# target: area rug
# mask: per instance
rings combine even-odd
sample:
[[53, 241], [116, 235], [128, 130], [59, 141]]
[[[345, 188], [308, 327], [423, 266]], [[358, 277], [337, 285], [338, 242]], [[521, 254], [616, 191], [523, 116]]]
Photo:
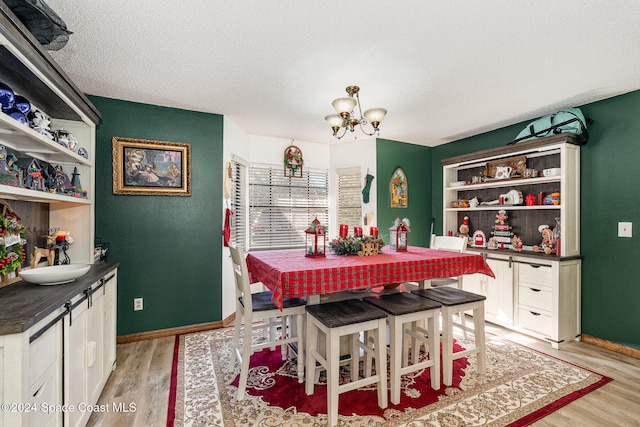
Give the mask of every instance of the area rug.
[[[384, 410], [378, 408], [375, 387], [367, 387], [341, 394], [339, 398], [339, 426], [526, 426], [605, 384], [612, 379], [487, 333], [487, 369], [485, 375], [477, 375], [475, 356], [456, 360], [453, 384], [436, 391], [431, 390], [428, 372], [422, 371], [403, 376], [400, 405], [391, 404]], [[167, 426], [213, 426], [236, 427], [261, 426], [296, 426], [313, 427], [326, 425], [326, 388], [323, 376], [311, 397], [305, 394], [304, 385], [297, 382], [295, 359], [282, 362], [280, 352], [267, 349], [252, 355], [246, 398], [241, 402], [236, 401], [238, 369], [232, 374], [227, 373], [233, 327], [176, 336]], [[455, 349], [460, 350], [472, 345], [474, 339], [457, 336]], [[344, 366], [341, 378], [349, 378], [348, 367]]]

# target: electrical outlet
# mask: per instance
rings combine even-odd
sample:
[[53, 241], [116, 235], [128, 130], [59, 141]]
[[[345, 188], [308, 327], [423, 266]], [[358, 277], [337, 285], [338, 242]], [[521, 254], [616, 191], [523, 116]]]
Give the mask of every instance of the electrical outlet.
[[143, 310], [143, 298], [134, 298], [134, 311], [138, 311]]
[[618, 237], [626, 237], [631, 238], [632, 236], [632, 222], [618, 222]]

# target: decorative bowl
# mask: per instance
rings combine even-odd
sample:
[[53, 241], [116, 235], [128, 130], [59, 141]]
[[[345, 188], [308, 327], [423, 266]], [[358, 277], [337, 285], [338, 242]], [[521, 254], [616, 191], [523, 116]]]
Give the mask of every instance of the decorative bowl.
[[24, 281], [40, 285], [56, 285], [70, 282], [86, 274], [92, 265], [86, 264], [66, 264], [68, 265], [46, 266], [48, 267], [33, 268], [21, 271], [18, 274]]

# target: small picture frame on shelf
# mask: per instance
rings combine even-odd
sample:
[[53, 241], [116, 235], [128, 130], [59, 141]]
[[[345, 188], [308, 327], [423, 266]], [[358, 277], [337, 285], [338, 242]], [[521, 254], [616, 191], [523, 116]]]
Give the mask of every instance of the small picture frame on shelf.
[[113, 168], [113, 193], [120, 195], [190, 196], [191, 196], [191, 144], [184, 143], [116, 137], [112, 137]]

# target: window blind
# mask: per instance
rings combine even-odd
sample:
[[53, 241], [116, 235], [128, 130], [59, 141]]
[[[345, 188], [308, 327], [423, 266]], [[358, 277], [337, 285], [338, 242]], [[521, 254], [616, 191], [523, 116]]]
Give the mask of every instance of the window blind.
[[284, 176], [282, 165], [250, 164], [249, 169], [249, 249], [304, 247], [305, 241], [305, 231], [316, 216], [322, 225], [328, 225], [329, 210], [328, 205], [328, 169], [314, 169], [304, 167], [302, 178], [289, 178]]
[[359, 167], [352, 168], [336, 169], [337, 196], [336, 211], [337, 224], [347, 224], [351, 230], [355, 226], [362, 226], [361, 184], [362, 185], [361, 171]]
[[230, 208], [235, 213], [231, 217], [231, 236], [230, 240], [245, 251], [247, 247], [246, 243], [247, 217], [246, 213], [247, 199], [247, 166], [245, 162], [237, 158], [230, 161], [232, 178], [231, 204]]

